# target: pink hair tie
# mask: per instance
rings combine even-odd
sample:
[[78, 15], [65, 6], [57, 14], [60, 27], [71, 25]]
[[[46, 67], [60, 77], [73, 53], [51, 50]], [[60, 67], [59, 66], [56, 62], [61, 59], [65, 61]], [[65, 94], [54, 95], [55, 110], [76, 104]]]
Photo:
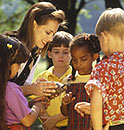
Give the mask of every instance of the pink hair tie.
[[86, 40], [90, 40], [90, 35], [87, 35], [83, 38]]

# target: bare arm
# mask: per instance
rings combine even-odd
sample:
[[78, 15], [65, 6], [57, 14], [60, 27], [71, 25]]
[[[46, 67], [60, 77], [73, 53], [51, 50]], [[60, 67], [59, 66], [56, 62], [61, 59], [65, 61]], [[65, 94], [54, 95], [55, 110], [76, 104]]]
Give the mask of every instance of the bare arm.
[[31, 95], [44, 96], [52, 96], [50, 95], [56, 92], [55, 89], [58, 87], [55, 82], [42, 81], [40, 82], [32, 83], [31, 85], [21, 86], [21, 88], [23, 92], [24, 95], [27, 96]]
[[60, 112], [60, 114], [58, 114], [54, 116], [47, 116], [49, 115], [45, 116], [41, 116], [40, 118], [43, 122], [42, 124], [44, 128], [44, 129], [48, 129], [52, 130], [50, 129], [55, 128], [55, 125], [59, 122], [67, 118], [68, 117], [63, 116]]
[[64, 115], [60, 113], [60, 114], [54, 116], [53, 118], [56, 119], [56, 123], [57, 123], [65, 119], [67, 119], [67, 116], [64, 116]]
[[67, 105], [68, 104], [64, 104], [62, 103], [61, 107], [60, 107], [62, 115], [67, 116], [68, 116]]
[[21, 121], [21, 122], [24, 126], [29, 127], [34, 123], [38, 116], [40, 111], [41, 111], [42, 103], [40, 102], [38, 102], [34, 104], [31, 109], [33, 111], [31, 113], [24, 117]]
[[93, 125], [94, 130], [102, 130], [102, 98], [96, 87], [94, 87], [91, 100], [91, 117]]

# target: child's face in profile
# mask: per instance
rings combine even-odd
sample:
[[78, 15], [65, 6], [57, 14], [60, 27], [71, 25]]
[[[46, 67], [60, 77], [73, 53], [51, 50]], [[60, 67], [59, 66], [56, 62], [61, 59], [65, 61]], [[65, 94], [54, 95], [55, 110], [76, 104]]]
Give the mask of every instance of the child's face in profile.
[[52, 58], [53, 65], [59, 67], [65, 67], [69, 65], [70, 63], [71, 57], [70, 53], [70, 49], [66, 47], [64, 47], [63, 45], [60, 47], [53, 47], [51, 51], [52, 52], [48, 51], [48, 54], [49, 58]]
[[20, 65], [15, 63], [16, 64], [12, 64], [11, 66], [11, 70], [10, 79], [14, 78], [14, 75], [15, 77], [20, 67]]
[[91, 73], [92, 69], [92, 63], [94, 60], [94, 58], [89, 51], [87, 47], [80, 47], [74, 46], [72, 49], [71, 53], [72, 59], [72, 63], [74, 67], [78, 72], [78, 74], [82, 75], [86, 75]]

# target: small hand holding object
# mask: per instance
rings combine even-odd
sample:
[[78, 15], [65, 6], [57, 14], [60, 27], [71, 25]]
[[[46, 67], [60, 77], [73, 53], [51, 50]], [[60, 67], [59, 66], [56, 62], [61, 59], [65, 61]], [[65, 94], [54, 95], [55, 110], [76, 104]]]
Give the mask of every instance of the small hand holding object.
[[76, 99], [75, 98], [75, 97], [72, 96], [72, 92], [70, 92], [66, 94], [62, 99], [62, 103], [65, 105], [69, 104]]
[[67, 88], [65, 84], [64, 85], [58, 82], [56, 82], [57, 87], [58, 86], [55, 90], [55, 93], [54, 93], [48, 98], [52, 99], [58, 96], [63, 92], [66, 91], [66, 87]]

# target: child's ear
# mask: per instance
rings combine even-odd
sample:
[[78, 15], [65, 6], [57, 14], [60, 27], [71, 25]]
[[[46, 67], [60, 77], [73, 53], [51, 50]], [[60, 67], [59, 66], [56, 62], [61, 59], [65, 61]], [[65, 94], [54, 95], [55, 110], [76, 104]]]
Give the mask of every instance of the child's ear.
[[48, 57], [51, 58], [52, 58], [51, 53], [48, 49]]
[[108, 42], [108, 32], [104, 31], [105, 32], [101, 32], [101, 36], [103, 37], [104, 42]]
[[93, 56], [93, 61], [97, 60], [99, 56], [98, 52], [97, 54], [96, 52]]

